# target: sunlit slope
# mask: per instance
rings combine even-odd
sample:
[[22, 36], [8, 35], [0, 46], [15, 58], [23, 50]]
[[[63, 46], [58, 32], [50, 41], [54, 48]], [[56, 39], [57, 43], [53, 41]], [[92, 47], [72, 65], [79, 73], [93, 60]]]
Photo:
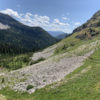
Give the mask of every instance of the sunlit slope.
[[84, 44], [92, 43], [92, 42], [97, 40], [100, 39], [100, 11], [97, 12], [92, 16], [90, 20], [89, 20], [85, 23], [79, 27], [75, 29], [74, 30], [72, 34], [68, 37], [59, 42], [59, 43], [63, 44], [62, 45], [56, 48], [55, 53], [56, 54], [58, 54], [73, 50], [79, 46], [83, 45]]
[[[69, 59], [75, 57], [84, 57], [85, 60], [82, 65], [67, 75], [62, 79], [61, 80], [46, 86], [45, 87], [40, 89], [36, 89], [36, 90], [34, 93], [30, 94], [27, 92], [16, 92], [10, 88], [8, 87], [3, 88], [5, 89], [0, 90], [0, 94], [1, 94], [7, 98], [7, 100], [9, 99], [12, 100], [100, 100], [100, 29], [99, 25], [100, 14], [99, 16], [100, 11], [99, 11], [93, 15], [93, 17], [81, 26], [75, 29], [72, 34], [68, 37], [64, 39], [55, 45], [58, 45], [55, 50], [53, 55], [50, 57], [53, 58], [53, 62], [59, 63], [63, 58], [67, 58]], [[90, 52], [94, 53], [89, 56], [87, 56], [89, 52]], [[77, 59], [74, 60], [74, 64], [75, 66], [76, 62]], [[62, 62], [62, 68], [64, 62]], [[49, 64], [50, 61], [48, 61]], [[65, 62], [67, 61], [66, 59]], [[49, 60], [49, 58], [47, 59]], [[33, 66], [35, 66], [34, 64]], [[58, 67], [57, 65], [56, 67]], [[69, 67], [71, 67], [70, 65]]]

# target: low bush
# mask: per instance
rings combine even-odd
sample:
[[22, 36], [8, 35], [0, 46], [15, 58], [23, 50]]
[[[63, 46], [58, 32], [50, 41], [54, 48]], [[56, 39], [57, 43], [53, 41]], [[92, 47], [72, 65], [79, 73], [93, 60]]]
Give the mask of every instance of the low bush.
[[2, 83], [4, 83], [4, 78], [2, 78]]
[[26, 66], [30, 64], [30, 59], [31, 61], [30, 57], [31, 57], [33, 53], [32, 52], [30, 53], [20, 55], [16, 55], [12, 57], [13, 56], [9, 56], [9, 58], [6, 58], [6, 57], [2, 59], [0, 59], [0, 67], [2, 67], [6, 68], [10, 71], [11, 70], [16, 70], [22, 68], [24, 66]]
[[83, 28], [86, 28], [88, 26], [85, 24], [83, 24]]
[[32, 85], [28, 85], [27, 88], [27, 90], [34, 88], [34, 86]]
[[98, 32], [95, 32], [91, 33], [91, 36], [95, 36], [99, 34]]
[[31, 61], [30, 65], [35, 64], [37, 63], [45, 60], [46, 59], [42, 57], [40, 58], [39, 59], [35, 61]]
[[97, 24], [97, 26], [100, 26], [100, 20]]

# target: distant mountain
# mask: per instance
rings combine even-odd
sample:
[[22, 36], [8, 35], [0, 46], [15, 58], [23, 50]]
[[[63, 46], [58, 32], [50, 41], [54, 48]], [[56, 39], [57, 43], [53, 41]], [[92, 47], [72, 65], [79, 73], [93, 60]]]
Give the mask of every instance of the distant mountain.
[[65, 32], [59, 31], [47, 31], [48, 33], [54, 37], [55, 37]]
[[56, 38], [60, 40], [65, 38], [68, 34], [66, 33], [62, 33], [64, 34], [61, 34], [55, 37]]
[[42, 48], [46, 47], [55, 43], [56, 43], [56, 40], [58, 40], [50, 35], [50, 34], [40, 27], [31, 27], [24, 25], [16, 20], [10, 16], [9, 15], [0, 13], [0, 42], [9, 44], [14, 45], [20, 47], [24, 49], [27, 49], [28, 51], [33, 50], [33, 48], [39, 49]]

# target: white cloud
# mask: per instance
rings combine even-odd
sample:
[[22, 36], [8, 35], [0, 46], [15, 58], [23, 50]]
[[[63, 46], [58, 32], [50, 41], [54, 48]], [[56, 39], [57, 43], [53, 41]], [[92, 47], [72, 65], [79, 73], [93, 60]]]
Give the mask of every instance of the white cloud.
[[51, 24], [55, 27], [61, 27], [67, 24], [59, 22], [59, 19], [54, 19], [54, 22]]
[[23, 16], [25, 14], [20, 14], [20, 16]]
[[19, 19], [23, 22], [33, 23], [32, 22], [32, 20], [31, 19], [27, 19], [21, 18], [23, 19]]
[[28, 25], [33, 26], [41, 26], [41, 27], [45, 26], [50, 27], [49, 22], [50, 18], [47, 16], [38, 16], [37, 14], [33, 15], [30, 13], [26, 13], [24, 17], [25, 18], [19, 19], [24, 23], [28, 23]]
[[26, 14], [25, 17], [25, 19], [32, 19], [29, 17], [30, 16]]
[[75, 22], [73, 21], [71, 22], [75, 25], [80, 25], [82, 23], [78, 22]]
[[52, 28], [51, 31], [62, 31], [66, 33], [71, 33], [73, 31], [71, 29], [63, 28]]
[[67, 28], [69, 27], [65, 27], [63, 28]]
[[67, 26], [70, 26], [70, 24], [66, 23]]
[[82, 22], [83, 25], [85, 22]]
[[67, 18], [65, 17], [63, 17], [61, 18], [67, 20]]
[[62, 17], [62, 19], [69, 20], [68, 18], [64, 17]]
[[17, 5], [17, 7], [20, 7], [20, 5]]
[[26, 13], [26, 15], [33, 16], [31, 13]]
[[64, 29], [62, 30], [66, 33], [72, 33], [72, 29]]
[[75, 22], [74, 25], [80, 25], [80, 22]]
[[48, 26], [50, 19], [48, 16], [38, 16], [37, 14], [35, 15], [34, 16], [33, 20], [38, 22], [41, 23], [42, 26]]
[[7, 9], [5, 10], [1, 10], [0, 12], [6, 14], [8, 14], [15, 17], [20, 18], [21, 18], [17, 11], [13, 11], [12, 9]]
[[67, 23], [63, 23], [58, 20], [60, 19], [54, 19], [54, 22], [52, 24], [53, 27], [62, 27], [68, 25], [66, 26], [71, 26]]
[[59, 19], [54, 19], [54, 22], [59, 22]]
[[[64, 31], [68, 32], [71, 30], [67, 27], [71, 25], [70, 24], [62, 22], [61, 23], [59, 19], [54, 19], [54, 21], [52, 22], [50, 22], [50, 18], [49, 17], [44, 15], [45, 16], [40, 16], [37, 14], [33, 15], [30, 13], [22, 14], [18, 14], [18, 12], [16, 11], [11, 10], [13, 9], [8, 9], [4, 10], [1, 10], [0, 12], [5, 14], [9, 14], [9, 15], [14, 17], [19, 18], [20, 21], [24, 24], [31, 26], [39, 26], [45, 29], [49, 29], [53, 30], [51, 29], [58, 31]], [[61, 17], [64, 19], [69, 20], [65, 17]], [[77, 22], [76, 24], [78, 24]]]
[[67, 15], [70, 15], [68, 12]]

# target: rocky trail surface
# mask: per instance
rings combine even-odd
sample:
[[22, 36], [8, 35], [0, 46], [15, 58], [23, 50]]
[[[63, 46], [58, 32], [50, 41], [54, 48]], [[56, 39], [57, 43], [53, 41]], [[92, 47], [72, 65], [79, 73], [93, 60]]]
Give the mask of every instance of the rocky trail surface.
[[[35, 60], [39, 59], [40, 57], [49, 58], [47, 59], [46, 60], [36, 64], [20, 69], [16, 70], [17, 71], [12, 71], [6, 74], [2, 74], [2, 76], [6, 79], [8, 83], [4, 84], [3, 83], [0, 87], [4, 87], [10, 83], [11, 83], [10, 87], [16, 91], [29, 91], [27, 92], [32, 93], [37, 89], [39, 89], [46, 86], [47, 85], [53, 83], [57, 81], [59, 81], [75, 69], [81, 66], [82, 65], [84, 60], [91, 55], [94, 51], [94, 50], [91, 51], [82, 56], [74, 56], [76, 55], [69, 57], [65, 56], [68, 54], [67, 52], [62, 54], [50, 57], [52, 55], [53, 55], [54, 50], [57, 46], [54, 45], [54, 46], [48, 48], [41, 52], [37, 53], [33, 55], [32, 59]], [[31, 88], [33, 89], [27, 90], [27, 86], [29, 85], [33, 85], [35, 87]], [[59, 60], [56, 59], [61, 59]], [[12, 84], [13, 83], [15, 84]]]

